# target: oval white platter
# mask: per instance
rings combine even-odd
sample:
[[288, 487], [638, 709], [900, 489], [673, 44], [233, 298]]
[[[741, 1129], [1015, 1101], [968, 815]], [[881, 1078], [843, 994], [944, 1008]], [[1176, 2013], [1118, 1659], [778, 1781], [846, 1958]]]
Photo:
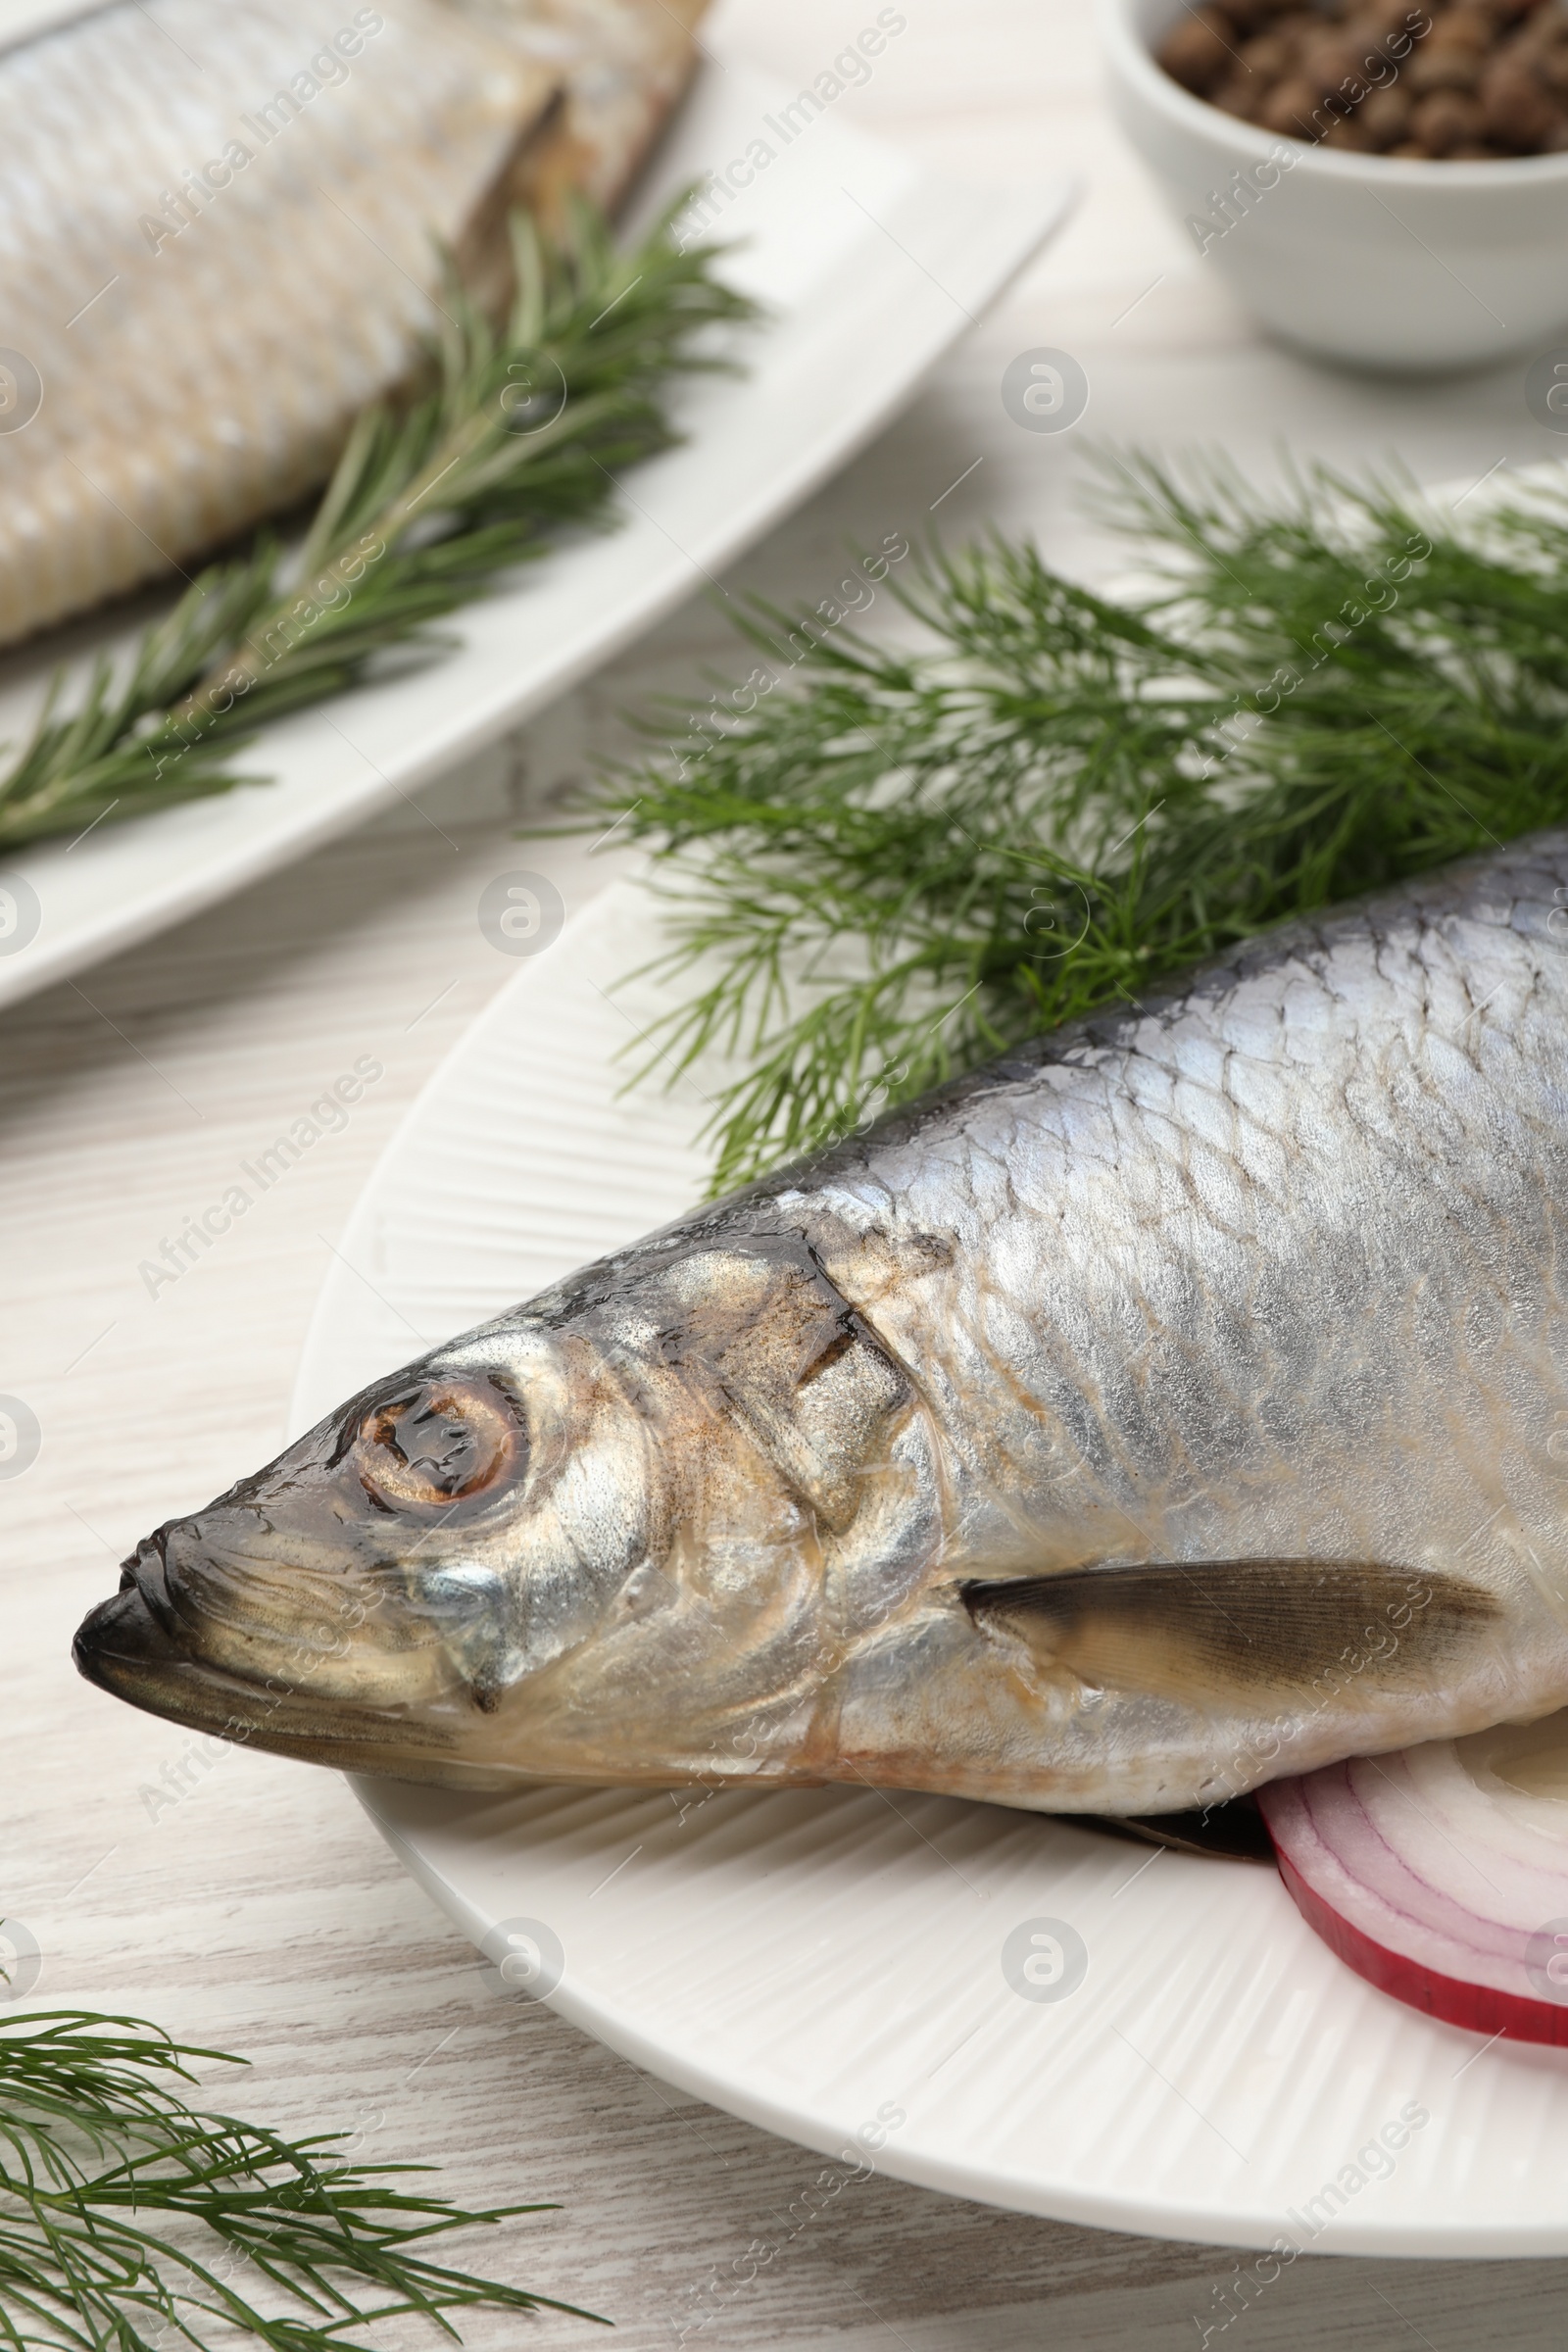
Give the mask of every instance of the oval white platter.
[[[938, 1798], [848, 1789], [791, 1792], [539, 1789], [486, 1800], [364, 1781], [360, 1796], [406, 1866], [477, 1945], [515, 1934], [522, 1972], [544, 1965], [550, 2000], [564, 2016], [667, 2081], [796, 2140], [946, 2191], [1061, 2219], [1263, 2248], [1280, 2238], [1312, 2251], [1476, 2256], [1568, 2252], [1568, 2051], [1494, 2045], [1418, 2016], [1363, 1984], [1305, 1928], [1272, 1870], [1142, 1849], [1045, 1818]], [[658, 987], [623, 980], [658, 942], [651, 899], [636, 881], [618, 881], [575, 916], [550, 951], [525, 963], [426, 1087], [363, 1194], [319, 1300], [295, 1390], [296, 1433], [374, 1377], [692, 1205], [707, 1174], [696, 1139], [708, 1106], [696, 1085], [620, 1093], [629, 1065], [616, 1057], [660, 1009]], [[1081, 1983], [1057, 1999], [1020, 1993], [1027, 1959], [1044, 1993], [1075, 1937], [1088, 1959]]]
[[[1062, 220], [1071, 193], [1060, 177], [1028, 192], [960, 187], [826, 114], [787, 141], [777, 112], [793, 97], [733, 59], [706, 63], [661, 148], [627, 228], [647, 220], [681, 189], [735, 166], [735, 190], [715, 207], [709, 234], [737, 246], [725, 273], [766, 307], [766, 323], [739, 341], [746, 372], [686, 383], [670, 403], [684, 441], [629, 473], [617, 499], [619, 528], [577, 537], [444, 625], [452, 653], [265, 730], [239, 763], [270, 781], [0, 858], [0, 1006], [116, 953], [255, 881], [416, 788], [546, 707], [709, 582], [851, 457], [910, 398], [923, 376]], [[89, 622], [0, 660], [0, 748], [25, 737], [57, 663], [126, 647], [125, 625]]]

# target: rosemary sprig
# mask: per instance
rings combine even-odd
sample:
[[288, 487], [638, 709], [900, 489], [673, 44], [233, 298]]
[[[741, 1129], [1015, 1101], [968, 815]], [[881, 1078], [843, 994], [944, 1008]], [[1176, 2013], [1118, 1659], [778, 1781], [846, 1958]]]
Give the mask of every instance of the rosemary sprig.
[[440, 2196], [388, 2184], [429, 2166], [351, 2163], [332, 2153], [340, 2133], [294, 2140], [224, 2115], [193, 2111], [176, 2085], [195, 2081], [188, 2062], [226, 2055], [177, 2042], [145, 2021], [66, 2009], [0, 2020], [0, 2343], [15, 2352], [205, 2352], [213, 2325], [227, 2341], [235, 2328], [278, 2352], [348, 2352], [368, 2328], [417, 2314], [461, 2341], [447, 2313], [466, 2308], [584, 2311], [432, 2261], [416, 2249], [452, 2230], [553, 2208], [534, 2204], [466, 2212]]
[[0, 777], [0, 849], [227, 789], [242, 780], [229, 761], [262, 724], [357, 684], [376, 659], [397, 648], [427, 654], [440, 645], [429, 624], [484, 592], [501, 572], [544, 553], [559, 527], [603, 516], [618, 470], [675, 438], [661, 394], [672, 374], [721, 366], [704, 330], [752, 316], [752, 304], [713, 275], [714, 248], [677, 245], [669, 211], [636, 251], [618, 253], [602, 221], [580, 203], [563, 239], [546, 246], [520, 214], [512, 223], [516, 294], [498, 331], [449, 275], [432, 387], [407, 403], [379, 403], [360, 416], [300, 550], [289, 553], [267, 531], [243, 554], [208, 566], [122, 667], [100, 660], [69, 711], [59, 678], [29, 739]]
[[704, 724], [671, 701], [650, 718], [649, 733], [687, 730], [674, 755], [606, 780], [592, 821], [613, 814], [662, 860], [674, 945], [663, 966], [691, 989], [662, 1025], [657, 1068], [684, 1067], [714, 1046], [740, 1058], [741, 1074], [716, 1100], [714, 1192], [726, 1190], [1055, 1023], [1110, 1001], [1135, 1000], [1165, 974], [1283, 919], [1416, 872], [1568, 814], [1568, 492], [1543, 493], [1469, 532], [1440, 525], [1413, 495], [1316, 474], [1274, 505], [1221, 470], [1188, 483], [1151, 466], [1120, 469], [1107, 505], [1156, 584], [1128, 603], [1099, 596], [1054, 574], [1034, 548], [997, 537], [962, 555], [932, 554], [901, 597], [931, 637], [915, 655], [760, 607], [745, 630], [760, 663]]

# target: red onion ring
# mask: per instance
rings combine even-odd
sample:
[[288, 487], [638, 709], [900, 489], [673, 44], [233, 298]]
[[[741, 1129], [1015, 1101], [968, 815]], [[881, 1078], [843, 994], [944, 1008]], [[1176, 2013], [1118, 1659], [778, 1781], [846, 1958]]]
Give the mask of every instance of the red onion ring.
[[1440, 2020], [1490, 2035], [1568, 2046], [1568, 1713], [1530, 1727], [1506, 1726], [1380, 1757], [1351, 1759], [1257, 1791], [1287, 1886], [1307, 1922], [1350, 1968], [1379, 1988]]

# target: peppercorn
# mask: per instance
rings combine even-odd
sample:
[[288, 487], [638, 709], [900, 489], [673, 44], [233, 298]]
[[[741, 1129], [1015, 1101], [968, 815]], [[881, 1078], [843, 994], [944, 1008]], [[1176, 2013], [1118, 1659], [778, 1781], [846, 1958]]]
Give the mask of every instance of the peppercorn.
[[1316, 88], [1311, 82], [1297, 77], [1277, 85], [1257, 111], [1256, 120], [1265, 127], [1285, 135], [1311, 140], [1321, 135], [1321, 129], [1313, 118], [1319, 103]]
[[1250, 74], [1270, 80], [1284, 77], [1296, 62], [1300, 50], [1300, 38], [1287, 28], [1276, 27], [1259, 33], [1245, 41], [1239, 51], [1241, 63]]
[[1503, 147], [1520, 153], [1538, 151], [1556, 123], [1558, 112], [1550, 91], [1524, 61], [1506, 55], [1496, 58], [1488, 68], [1480, 85], [1481, 119], [1488, 136]]
[[1402, 160], [1497, 160], [1524, 154], [1568, 152], [1568, 0], [1210, 0], [1184, 14], [1156, 52], [1160, 63], [1191, 94], [1286, 137]]
[[1460, 145], [1478, 141], [1482, 125], [1481, 110], [1473, 98], [1457, 91], [1438, 91], [1420, 100], [1412, 110], [1411, 132], [1436, 155], [1444, 155]]
[[1358, 110], [1358, 120], [1375, 148], [1386, 149], [1394, 146], [1407, 135], [1411, 113], [1410, 102], [1402, 90], [1395, 85], [1372, 91]]
[[1298, 68], [1301, 77], [1313, 83], [1319, 97], [1326, 99], [1339, 94], [1345, 85], [1362, 78], [1363, 58], [1359, 45], [1336, 33], [1311, 41], [1303, 51]]
[[1206, 8], [1182, 19], [1163, 45], [1158, 55], [1165, 70], [1185, 87], [1197, 95], [1206, 95], [1222, 78], [1233, 62], [1230, 29], [1216, 8]]
[[1411, 55], [1404, 77], [1411, 92], [1417, 96], [1443, 90], [1456, 90], [1471, 94], [1479, 87], [1484, 62], [1482, 52], [1468, 44], [1438, 45], [1435, 38]]

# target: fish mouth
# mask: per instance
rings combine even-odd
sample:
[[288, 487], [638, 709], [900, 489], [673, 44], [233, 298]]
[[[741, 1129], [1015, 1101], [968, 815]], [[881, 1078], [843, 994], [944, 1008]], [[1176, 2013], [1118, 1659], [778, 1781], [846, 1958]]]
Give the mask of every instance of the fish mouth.
[[458, 1727], [390, 1706], [371, 1713], [331, 1706], [270, 1678], [264, 1685], [194, 1655], [163, 1618], [169, 1600], [160, 1576], [149, 1575], [148, 1550], [161, 1568], [162, 1556], [153, 1540], [124, 1567], [122, 1591], [90, 1611], [74, 1637], [72, 1655], [79, 1673], [94, 1686], [143, 1710], [196, 1732], [309, 1761], [396, 1778], [468, 1786], [469, 1773], [457, 1755]]
[[148, 1711], [209, 1729], [210, 1702], [198, 1705], [198, 1666], [174, 1636], [175, 1617], [168, 1588], [165, 1531], [161, 1531], [143, 1541], [122, 1566], [119, 1592], [87, 1614], [73, 1642], [73, 1659], [80, 1675], [100, 1688]]
[[101, 1689], [159, 1713], [177, 1715], [176, 1700], [182, 1676], [188, 1676], [193, 1666], [156, 1615], [127, 1566], [121, 1592], [89, 1612], [74, 1639], [73, 1656], [78, 1672]]

